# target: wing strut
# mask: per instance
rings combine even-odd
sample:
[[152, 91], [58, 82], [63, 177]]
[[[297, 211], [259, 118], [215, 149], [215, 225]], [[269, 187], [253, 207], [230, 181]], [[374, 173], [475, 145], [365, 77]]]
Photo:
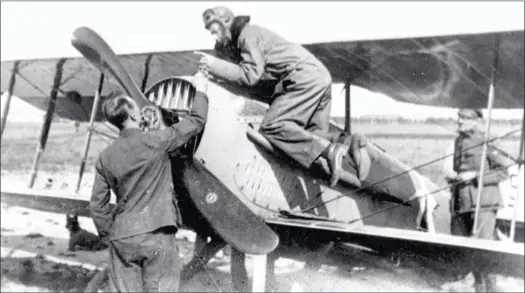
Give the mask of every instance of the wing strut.
[[32, 171], [29, 186], [31, 188], [33, 187], [36, 177], [40, 160], [45, 148], [47, 141], [53, 117], [60, 85], [61, 83], [63, 72], [63, 67], [67, 60], [66, 58], [61, 58], [63, 59], [59, 59], [56, 65], [56, 71], [53, 84], [50, 95], [50, 99], [44, 122], [41, 133], [40, 138], [32, 168]]
[[0, 140], [1, 138], [4, 130], [10, 105], [12, 95], [16, 79], [16, 75], [18, 70], [19, 65], [19, 61], [15, 61], [9, 82], [8, 89], [6, 95], [6, 100], [4, 105], [3, 106], [2, 116], [1, 121]]
[[351, 100], [350, 102], [351, 96], [351, 82], [349, 81], [344, 85], [345, 95], [345, 127], [344, 129], [346, 133], [351, 134]]
[[104, 74], [100, 74], [99, 83], [98, 89], [95, 94], [94, 100], [87, 133], [85, 142], [82, 160], [80, 166], [79, 175], [77, 183], [76, 192], [78, 193], [81, 183], [83, 175], [85, 169], [86, 161], [89, 150], [92, 135], [93, 131], [93, 127], [96, 116], [99, 106], [100, 101], [100, 97], [102, 90], [104, 82]]
[[[523, 111], [522, 124], [520, 144], [520, 148], [518, 156], [518, 172], [521, 172], [521, 170], [524, 166], [524, 154], [525, 132], [524, 134], [525, 126], [525, 108]], [[516, 220], [518, 208], [519, 200], [520, 196], [523, 196], [523, 194], [520, 194], [520, 188], [516, 188], [516, 192], [517, 194], [514, 200], [514, 204], [513, 207], [514, 211], [511, 223], [510, 236], [511, 241], [515, 241]]]
[[478, 219], [480, 210], [481, 198], [483, 190], [484, 184], [484, 178], [485, 164], [487, 156], [488, 140], [489, 142], [490, 137], [491, 115], [494, 102], [495, 90], [495, 85], [498, 65], [499, 49], [501, 38], [500, 36], [496, 36], [494, 42], [494, 55], [493, 66], [491, 72], [491, 81], [489, 89], [488, 98], [488, 110], [484, 141], [482, 155], [482, 159], [479, 173], [478, 184], [478, 190], [475, 209], [475, 214], [473, 226], [473, 233], [476, 237], [478, 233]]

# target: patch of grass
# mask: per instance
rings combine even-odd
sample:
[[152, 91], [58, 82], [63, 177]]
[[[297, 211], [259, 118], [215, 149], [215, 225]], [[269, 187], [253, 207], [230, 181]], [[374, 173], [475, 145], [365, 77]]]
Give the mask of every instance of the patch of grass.
[[[39, 170], [50, 172], [78, 172], [81, 161], [87, 134], [87, 124], [81, 124], [77, 132], [73, 123], [54, 123], [51, 127], [45, 150], [40, 160]], [[41, 129], [41, 125], [37, 124], [30, 124], [8, 123], [4, 132], [1, 143], [1, 161], [3, 171], [25, 171], [30, 172], [34, 160], [36, 155]], [[92, 137], [86, 165], [86, 171], [90, 171], [99, 154], [112, 140], [93, 133]], [[99, 124], [96, 128], [104, 133], [114, 135], [109, 129]]]
[[[453, 139], [420, 139], [408, 138], [404, 139], [392, 138], [374, 138], [370, 140], [377, 144], [402, 162], [412, 167], [416, 167], [444, 156], [448, 155], [447, 150], [453, 142]], [[434, 182], [438, 184], [445, 184], [443, 176], [443, 161], [441, 160], [418, 169], [421, 174], [428, 177]], [[519, 141], [507, 140], [509, 141], [502, 141], [501, 145], [512, 154], [517, 155]]]
[[[352, 123], [352, 131], [367, 135], [370, 140], [407, 165], [414, 167], [446, 155], [447, 149], [453, 142], [455, 134], [453, 133], [454, 125], [442, 126], [425, 123], [385, 124], [361, 123]], [[39, 171], [53, 172], [78, 172], [83, 152], [87, 130], [87, 123], [81, 123], [77, 132], [72, 121], [64, 123], [53, 123], [51, 129], [45, 152], [41, 160]], [[8, 123], [1, 142], [1, 165], [2, 171], [23, 171], [30, 172], [35, 156], [41, 129], [41, 124]], [[93, 134], [86, 165], [86, 172], [92, 172], [94, 164], [100, 152], [112, 141], [97, 134]], [[443, 182], [442, 168], [443, 162], [439, 161], [417, 170], [438, 184]], [[500, 144], [513, 155], [517, 155], [519, 148], [519, 132], [510, 139], [501, 140]], [[497, 125], [492, 128], [492, 135], [500, 135], [517, 128], [512, 125]], [[116, 134], [100, 123], [95, 127], [100, 131], [115, 136]]]

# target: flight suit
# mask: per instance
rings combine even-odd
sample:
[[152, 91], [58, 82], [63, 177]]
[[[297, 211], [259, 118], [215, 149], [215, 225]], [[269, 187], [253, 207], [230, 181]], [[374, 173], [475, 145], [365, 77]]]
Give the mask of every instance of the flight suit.
[[[182, 222], [172, 178], [170, 156], [191, 139], [201, 132], [207, 119], [208, 102], [205, 94], [197, 92], [193, 104], [193, 108], [189, 115], [182, 121], [164, 129], [150, 132], [143, 132], [138, 129], [124, 129], [120, 131], [119, 136], [111, 145], [101, 152], [95, 166], [96, 174], [90, 204], [91, 214], [100, 237], [110, 243], [110, 254], [109, 277], [112, 291], [125, 292], [178, 292], [181, 269], [181, 261], [178, 255], [175, 235]], [[113, 212], [110, 204], [110, 189], [116, 196], [116, 206]]]
[[[503, 200], [500, 194], [498, 183], [507, 179], [506, 166], [502, 166], [502, 161], [494, 148], [489, 145], [485, 165], [485, 170], [483, 180], [483, 188], [480, 201], [480, 209], [478, 221], [478, 230], [476, 236], [473, 230], [474, 218], [477, 200], [478, 190], [478, 177], [468, 182], [460, 183], [453, 188], [453, 195], [451, 205], [453, 218], [451, 224], [451, 231], [453, 235], [472, 237], [477, 237], [483, 239], [495, 239], [496, 218], [498, 209], [503, 207]], [[457, 173], [468, 171], [479, 171], [482, 161], [483, 141], [483, 137], [481, 133], [477, 132], [468, 134], [462, 133], [455, 139], [454, 146], [453, 169]], [[480, 270], [473, 271], [475, 279], [475, 286], [479, 288], [485, 286], [489, 290], [493, 286], [495, 281], [494, 276], [488, 276], [481, 267]]]
[[322, 63], [313, 55], [299, 44], [289, 42], [270, 30], [254, 25], [249, 24], [249, 16], [239, 16], [234, 19], [231, 30], [232, 34], [232, 40], [229, 45], [224, 46], [217, 44], [215, 48], [218, 56], [233, 62], [218, 59], [209, 66], [209, 73], [218, 78], [232, 82], [239, 86], [254, 87], [263, 85], [270, 86], [273, 90], [268, 102], [270, 106], [261, 124], [260, 131], [272, 144], [298, 162], [305, 168], [309, 168], [328, 146], [326, 139], [332, 139], [328, 133], [329, 121], [331, 106], [331, 89], [332, 81], [330, 73]]

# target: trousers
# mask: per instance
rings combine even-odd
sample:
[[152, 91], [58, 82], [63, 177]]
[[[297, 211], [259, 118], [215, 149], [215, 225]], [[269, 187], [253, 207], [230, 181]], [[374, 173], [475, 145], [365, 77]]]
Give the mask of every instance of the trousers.
[[331, 139], [328, 134], [331, 105], [331, 91], [332, 81], [331, 76], [327, 69], [318, 61], [310, 58], [300, 63], [278, 82], [271, 98], [270, 106], [261, 124], [260, 132], [270, 143], [304, 167], [309, 168], [328, 146]]
[[[495, 233], [497, 216], [497, 212], [494, 210], [480, 210], [478, 221], [478, 227], [477, 236], [474, 235], [473, 227], [474, 221], [474, 212], [461, 213], [453, 217], [451, 223], [451, 231], [453, 235], [472, 237], [477, 237], [481, 239], [487, 239], [491, 240], [495, 239]], [[474, 278], [476, 292], [493, 292], [496, 281], [496, 276], [487, 273], [482, 267], [477, 270], [472, 271]]]
[[112, 292], [178, 292], [181, 272], [181, 261], [178, 254], [178, 249], [176, 245], [176, 233], [177, 229], [174, 227], [165, 227], [151, 232], [111, 241], [109, 254], [110, 258], [109, 272], [110, 286]]

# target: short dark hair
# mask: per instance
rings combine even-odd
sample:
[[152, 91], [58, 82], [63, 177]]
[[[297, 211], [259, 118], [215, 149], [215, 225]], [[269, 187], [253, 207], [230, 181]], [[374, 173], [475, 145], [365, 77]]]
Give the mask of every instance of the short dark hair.
[[132, 104], [126, 99], [126, 95], [119, 91], [115, 91], [110, 94], [105, 101], [102, 109], [104, 115], [108, 122], [115, 126], [120, 130], [123, 129], [123, 122], [129, 118], [129, 111], [133, 108]]

